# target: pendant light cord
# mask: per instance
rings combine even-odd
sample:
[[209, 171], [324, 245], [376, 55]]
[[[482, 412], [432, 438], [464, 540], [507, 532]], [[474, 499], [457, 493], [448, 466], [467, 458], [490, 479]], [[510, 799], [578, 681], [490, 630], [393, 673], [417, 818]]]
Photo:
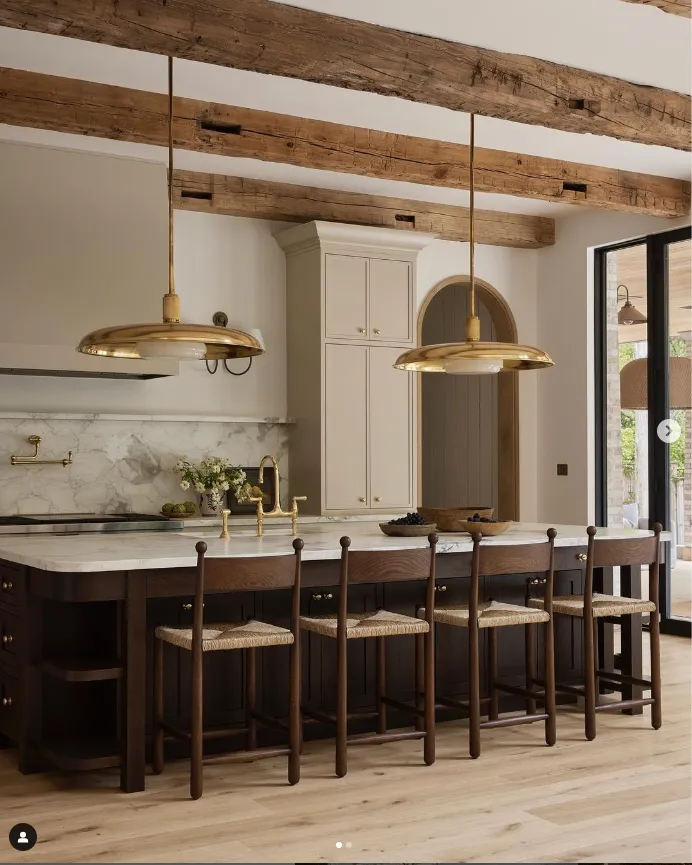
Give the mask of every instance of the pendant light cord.
[[470, 205], [469, 228], [470, 252], [470, 317], [475, 316], [475, 242], [474, 183], [475, 141], [475, 115], [471, 112], [470, 119], [470, 147], [469, 170], [469, 201]]
[[173, 203], [173, 58], [169, 56], [168, 61], [168, 221], [169, 243], [169, 286], [168, 291], [169, 295], [175, 294], [174, 274]]

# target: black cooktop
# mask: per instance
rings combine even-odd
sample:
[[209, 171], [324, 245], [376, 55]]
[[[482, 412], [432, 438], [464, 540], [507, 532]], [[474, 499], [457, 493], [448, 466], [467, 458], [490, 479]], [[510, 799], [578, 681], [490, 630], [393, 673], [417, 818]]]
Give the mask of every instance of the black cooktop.
[[95, 514], [91, 513], [81, 514], [72, 513], [70, 514], [43, 514], [0, 516], [0, 526], [43, 525], [49, 524], [54, 525], [76, 523], [109, 523], [167, 521], [167, 517], [160, 515], [130, 513], [114, 514]]

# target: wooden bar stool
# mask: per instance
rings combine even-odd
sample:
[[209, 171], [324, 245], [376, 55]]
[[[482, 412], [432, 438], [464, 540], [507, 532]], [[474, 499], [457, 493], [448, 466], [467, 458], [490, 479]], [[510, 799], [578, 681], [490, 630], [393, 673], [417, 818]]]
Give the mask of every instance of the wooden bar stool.
[[[548, 542], [517, 546], [482, 544], [482, 534], [474, 533], [469, 603], [435, 608], [434, 623], [468, 629], [469, 640], [469, 702], [448, 698], [438, 698], [439, 705], [468, 710], [469, 716], [469, 754], [474, 759], [481, 755], [480, 730], [486, 728], [503, 727], [545, 720], [545, 741], [550, 747], [556, 742], [556, 717], [554, 677], [554, 637], [551, 610], [554, 575], [554, 541], [557, 531], [552, 528], [547, 531]], [[496, 601], [479, 602], [479, 576], [537, 573], [546, 573], [545, 608], [540, 610]], [[497, 681], [497, 628], [524, 625], [526, 629], [526, 687], [522, 688]], [[544, 648], [545, 682], [543, 691], [535, 690], [533, 662], [534, 625], [544, 623]], [[489, 698], [480, 699], [479, 637], [483, 628], [488, 628], [489, 644]], [[498, 690], [526, 699], [526, 714], [499, 719]], [[490, 701], [489, 720], [481, 722], [480, 703]], [[536, 711], [536, 701], [544, 702], [544, 712]], [[418, 615], [427, 616], [427, 610], [420, 610]]]
[[[429, 548], [385, 551], [349, 551], [351, 539], [343, 536], [340, 541], [342, 551], [337, 615], [301, 616], [300, 623], [302, 628], [324, 637], [335, 639], [337, 644], [337, 707], [335, 716], [302, 706], [303, 714], [323, 723], [336, 726], [336, 775], [341, 778], [347, 774], [347, 746], [352, 745], [381, 743], [406, 739], [424, 739], [424, 762], [430, 766], [435, 759], [434, 675], [434, 633], [433, 626], [436, 533], [428, 536]], [[374, 637], [377, 641], [377, 734], [348, 737], [348, 718], [368, 716], [373, 713], [347, 713], [347, 640]], [[348, 614], [348, 583], [369, 583], [423, 579], [427, 580], [425, 596], [429, 612], [425, 619], [382, 610], [371, 613]], [[416, 635], [418, 652], [420, 648], [419, 640], [424, 640], [423, 709], [417, 704], [412, 706], [385, 695], [384, 638], [401, 635]], [[416, 715], [416, 731], [387, 733], [386, 705]]]
[[[164, 769], [164, 733], [191, 743], [190, 796], [199, 800], [203, 790], [203, 739], [246, 732], [246, 750], [220, 757], [228, 761], [246, 761], [288, 754], [288, 782], [295, 785], [300, 779], [300, 649], [299, 628], [302, 539], [294, 539], [293, 544], [294, 554], [253, 558], [204, 558], [208, 546], [200, 540], [195, 547], [198, 554], [192, 628], [160, 626], [155, 629], [154, 652], [154, 704], [153, 771], [158, 774]], [[246, 728], [203, 731], [203, 658], [205, 653], [241, 649], [246, 652]], [[234, 591], [239, 584], [252, 591], [292, 588], [291, 630], [256, 620], [204, 625], [203, 620], [204, 591]], [[256, 649], [290, 644], [289, 697], [289, 723], [264, 716], [254, 708]], [[163, 642], [192, 652], [192, 720], [190, 733], [166, 723], [163, 718]], [[257, 722], [288, 730], [289, 746], [257, 749]]]
[[[583, 621], [583, 644], [584, 688], [561, 683], [556, 686], [558, 691], [585, 697], [585, 737], [592, 741], [596, 735], [596, 713], [651, 705], [651, 721], [653, 729], [659, 729], [662, 723], [661, 706], [660, 643], [658, 604], [661, 524], [657, 523], [653, 527], [653, 535], [645, 538], [605, 539], [595, 542], [597, 530], [594, 526], [587, 527], [588, 543], [584, 595], [554, 597], [552, 603], [553, 614], [581, 617]], [[602, 671], [599, 666], [597, 632], [596, 627], [598, 618], [610, 623], [619, 624], [621, 616], [648, 613], [650, 617], [651, 680], [645, 680], [612, 671]], [[649, 600], [600, 594], [593, 591], [594, 568], [649, 565]], [[652, 692], [649, 698], [628, 699], [607, 703], [598, 703], [599, 682], [618, 692], [633, 686]], [[528, 603], [533, 607], [543, 609], [546, 603], [543, 598], [531, 598]]]

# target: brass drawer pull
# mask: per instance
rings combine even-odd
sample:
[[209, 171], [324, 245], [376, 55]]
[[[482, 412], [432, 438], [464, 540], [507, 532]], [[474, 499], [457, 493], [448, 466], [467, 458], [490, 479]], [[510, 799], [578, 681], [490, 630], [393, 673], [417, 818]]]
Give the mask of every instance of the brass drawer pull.
[[380, 496], [376, 496], [375, 498], [374, 496], [374, 501], [377, 502], [381, 502], [381, 498]]
[[320, 601], [323, 599], [323, 595], [318, 593], [314, 594], [312, 594], [311, 599], [314, 601]]
[[2, 636], [2, 642], [5, 644], [9, 644], [13, 642], [13, 637], [11, 634], [7, 634]]
[[378, 328], [374, 328], [373, 330], [374, 334], [379, 335], [381, 332], [382, 331]]
[[538, 578], [533, 578], [528, 580], [529, 585], [545, 585], [547, 584], [547, 580], [545, 577], [541, 578], [537, 577]]
[[3, 581], [1, 585], [3, 591], [12, 591], [13, 587], [13, 583], [10, 581]]
[[[184, 603], [181, 605], [183, 610], [189, 611], [193, 609], [193, 604], [191, 603]], [[202, 605], [204, 608], [204, 603]]]
[[447, 585], [436, 585], [435, 587], [435, 591], [438, 592], [446, 592], [447, 590]]
[[359, 502], [364, 503], [366, 502], [366, 498], [364, 497], [359, 497]]
[[366, 328], [362, 327], [360, 327], [359, 329], [358, 327], [358, 332], [362, 334], [366, 333]]
[[324, 597], [325, 600], [332, 600], [333, 598], [333, 594], [331, 593], [325, 593], [323, 597]]
[[333, 593], [315, 593], [310, 597], [314, 601], [329, 600], [333, 600]]
[[587, 554], [585, 553], [578, 553], [576, 557], [578, 561], [586, 561], [587, 559]]
[[12, 706], [12, 698], [10, 697], [3, 697], [2, 700], [2, 705], [8, 707]]

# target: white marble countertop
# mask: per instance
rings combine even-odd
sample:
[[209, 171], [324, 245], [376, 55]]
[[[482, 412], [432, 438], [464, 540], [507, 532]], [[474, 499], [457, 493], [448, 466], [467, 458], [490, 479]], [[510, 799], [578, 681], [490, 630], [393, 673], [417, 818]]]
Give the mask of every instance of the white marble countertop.
[[[97, 572], [119, 570], [158, 569], [195, 566], [196, 561], [195, 544], [202, 538], [208, 545], [207, 555], [218, 557], [228, 556], [251, 557], [290, 553], [292, 540], [289, 527], [269, 527], [265, 526], [265, 536], [259, 539], [252, 528], [233, 530], [229, 540], [223, 541], [218, 538], [218, 527], [165, 532], [86, 533], [79, 535], [0, 535], [0, 559], [44, 570], [58, 572]], [[304, 540], [303, 561], [339, 559], [341, 550], [338, 540], [346, 533], [352, 540], [351, 549], [383, 550], [416, 548], [427, 544], [427, 538], [392, 538], [384, 536], [376, 524], [355, 521], [346, 527], [342, 524], [326, 523], [299, 526], [298, 535]], [[500, 545], [525, 544], [546, 541], [547, 524], [515, 523], [504, 535], [486, 539], [483, 543]], [[470, 535], [439, 533], [438, 553], [469, 551], [473, 547]], [[557, 525], [557, 547], [585, 545], [588, 539], [584, 527]], [[652, 533], [644, 530], [602, 528], [596, 537], [615, 539], [647, 536]], [[662, 540], [671, 540], [671, 533], [663, 533]]]

